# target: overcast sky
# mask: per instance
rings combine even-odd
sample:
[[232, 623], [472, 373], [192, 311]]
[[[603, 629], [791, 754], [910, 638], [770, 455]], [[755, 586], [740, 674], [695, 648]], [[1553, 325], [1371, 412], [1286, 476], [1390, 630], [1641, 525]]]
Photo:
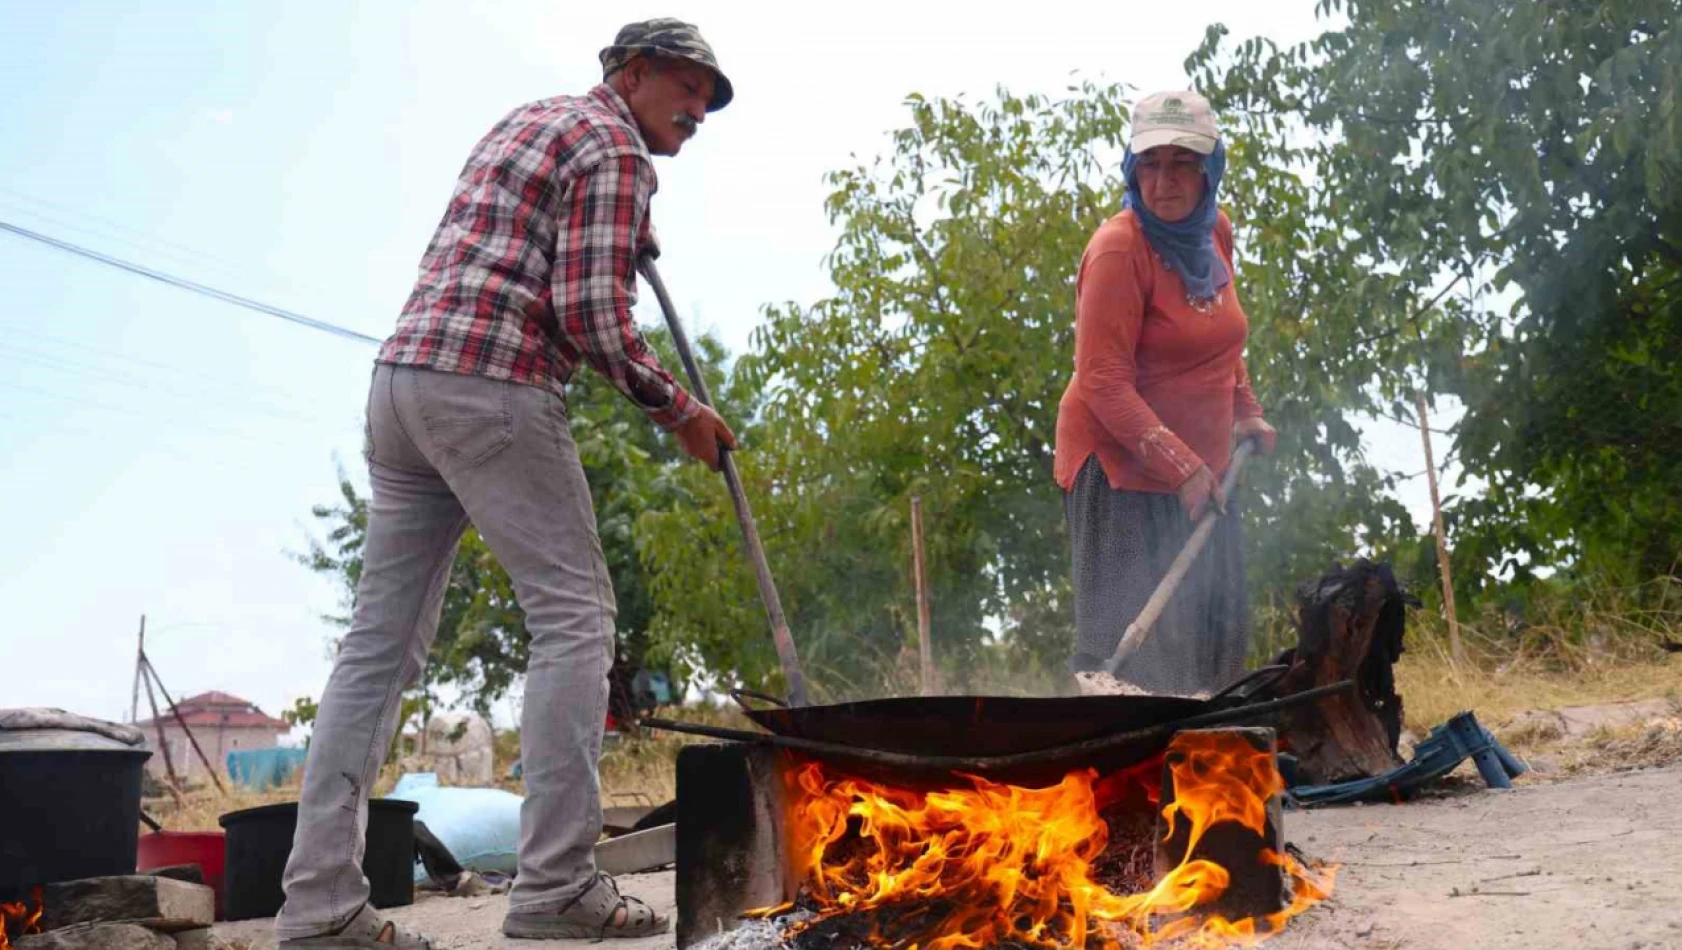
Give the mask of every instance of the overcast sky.
[[[766, 303], [821, 298], [832, 233], [823, 213], [824, 174], [883, 151], [909, 92], [986, 97], [1001, 82], [1017, 92], [1060, 92], [1077, 73], [1151, 89], [1185, 86], [1182, 62], [1211, 22], [1289, 42], [1314, 32], [1313, 0], [1219, 0], [1193, 5], [1046, 2], [988, 9], [973, 2], [848, 4], [460, 2], [134, 3], [0, 0], [0, 219], [381, 338], [389, 332], [467, 150], [498, 116], [524, 100], [584, 91], [600, 77], [595, 54], [626, 20], [671, 14], [699, 23], [738, 90], [734, 105], [713, 116], [678, 160], [660, 160], [654, 215], [663, 243], [662, 271], [695, 332], [711, 329], [741, 350]], [[335, 589], [288, 559], [310, 532], [309, 506], [335, 499], [335, 454], [365, 484], [358, 448], [372, 346], [318, 333], [0, 233], [0, 486], [9, 528], [0, 556], [0, 706], [49, 705], [116, 720], [128, 717], [137, 622], [147, 614], [149, 653], [174, 696], [225, 689], [276, 713], [324, 686]], [[1375, 462], [1417, 470], [1417, 437], [1392, 431], [1374, 437]]]

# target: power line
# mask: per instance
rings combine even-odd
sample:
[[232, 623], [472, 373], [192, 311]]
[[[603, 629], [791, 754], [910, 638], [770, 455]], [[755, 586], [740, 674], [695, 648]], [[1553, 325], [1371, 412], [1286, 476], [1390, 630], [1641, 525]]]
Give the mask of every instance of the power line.
[[382, 341], [375, 337], [344, 327], [214, 288], [117, 258], [22, 227], [0, 219], [0, 229], [57, 249], [227, 303], [348, 339], [379, 345]]
[[[77, 362], [49, 353], [16, 346], [0, 340], [0, 360], [10, 360], [51, 370], [82, 374], [93, 377], [101, 382], [133, 387], [149, 394], [160, 393], [180, 398], [202, 409], [205, 405], [227, 407], [230, 396], [228, 392], [183, 389], [118, 370]], [[299, 414], [291, 408], [249, 398], [236, 387], [232, 387], [232, 398], [241, 400], [244, 407], [254, 409], [276, 419], [286, 419], [311, 425], [328, 425], [336, 424], [324, 417]]]
[[[7, 328], [7, 335], [27, 337], [39, 342], [72, 349], [120, 363], [157, 370], [176, 378], [193, 378], [246, 393], [266, 393], [279, 399], [287, 405], [298, 405], [306, 399], [292, 389], [265, 385], [248, 379], [237, 379], [206, 373], [201, 370], [148, 359], [128, 353], [92, 346], [86, 343], [39, 332], [28, 327], [14, 326]], [[94, 369], [104, 371], [102, 367], [97, 362], [85, 364]], [[33, 350], [55, 358], [60, 356], [49, 351]], [[0, 341], [0, 351], [11, 345], [9, 341]]]

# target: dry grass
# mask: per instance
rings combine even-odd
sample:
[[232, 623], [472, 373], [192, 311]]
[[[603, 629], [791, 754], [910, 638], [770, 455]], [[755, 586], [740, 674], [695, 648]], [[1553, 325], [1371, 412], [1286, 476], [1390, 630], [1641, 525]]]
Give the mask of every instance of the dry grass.
[[1565, 673], [1539, 668], [1530, 663], [1474, 661], [1459, 665], [1443, 657], [1413, 655], [1404, 657], [1397, 667], [1398, 691], [1404, 696], [1407, 727], [1421, 734], [1460, 711], [1473, 710], [1486, 725], [1504, 722], [1523, 711], [1677, 696], [1682, 682], [1682, 665], [1674, 661], [1634, 661], [1616, 665], [1606, 664], [1582, 673]]
[[[234, 783], [224, 774], [222, 780], [227, 790], [226, 795], [207, 781], [184, 790], [180, 802], [167, 795], [142, 799], [142, 809], [169, 831], [220, 831], [219, 816], [232, 812], [272, 804], [295, 802], [299, 799], [299, 787], [296, 781], [261, 792], [249, 790]], [[385, 794], [394, 787], [400, 773], [394, 766], [387, 766], [371, 791], [375, 798]]]
[[[614, 804], [616, 798], [631, 799], [644, 796], [654, 804], [671, 801], [676, 795], [675, 768], [678, 751], [686, 744], [708, 740], [682, 734], [649, 730], [636, 737], [624, 736], [604, 747], [600, 770], [604, 804]], [[756, 728], [734, 707], [699, 705], [660, 711], [663, 718], [741, 729]]]
[[1398, 690], [1404, 698], [1407, 727], [1419, 737], [1462, 710], [1471, 710], [1514, 751], [1541, 767], [1530, 779], [1543, 781], [1601, 772], [1682, 762], [1682, 716], [1635, 722], [1573, 736], [1563, 735], [1546, 716], [1515, 719], [1521, 713], [1669, 698], [1674, 713], [1682, 713], [1682, 658], [1659, 648], [1664, 640], [1682, 640], [1682, 597], [1672, 592], [1676, 582], [1667, 580], [1639, 589], [1598, 588], [1542, 602], [1521, 622], [1490, 610], [1461, 625], [1464, 658], [1453, 658], [1444, 621], [1432, 610], [1411, 612], [1406, 652], [1396, 668]]
[[1472, 709], [1486, 725], [1501, 723], [1524, 711], [1678, 696], [1682, 691], [1682, 659], [1658, 648], [1662, 637], [1682, 638], [1682, 612], [1677, 609], [1641, 610], [1621, 601], [1620, 592], [1601, 591], [1596, 602], [1551, 605], [1519, 630], [1500, 629], [1502, 617], [1486, 615], [1460, 627], [1465, 659], [1456, 661], [1450, 648], [1445, 624], [1432, 610], [1411, 611], [1405, 654], [1396, 667], [1399, 691], [1403, 696], [1408, 727], [1421, 734], [1458, 712]]
[[214, 786], [206, 784], [184, 791], [181, 803], [168, 796], [143, 800], [142, 809], [168, 831], [219, 831], [218, 817], [229, 812], [265, 805], [297, 800], [297, 787], [281, 788], [259, 793], [232, 786], [224, 797]]

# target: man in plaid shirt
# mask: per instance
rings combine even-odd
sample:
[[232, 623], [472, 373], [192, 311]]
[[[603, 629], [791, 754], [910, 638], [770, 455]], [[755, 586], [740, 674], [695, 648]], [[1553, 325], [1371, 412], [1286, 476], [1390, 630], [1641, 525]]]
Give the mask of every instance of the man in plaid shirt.
[[585, 362], [676, 438], [686, 453], [717, 469], [720, 443], [734, 448], [734, 435], [715, 412], [692, 397], [661, 367], [632, 323], [638, 254], [654, 251], [648, 206], [657, 184], [650, 154], [675, 156], [709, 113], [727, 105], [734, 91], [694, 26], [662, 18], [628, 25], [601, 54], [605, 79], [586, 95], [533, 101], [508, 113], [473, 149], [423, 260], [415, 288], [377, 358], [368, 405], [367, 452], [372, 488], [363, 568], [352, 619], [322, 699], [307, 760], [294, 845], [284, 878], [286, 902], [276, 926], [281, 948], [432, 947], [431, 941], [380, 919], [367, 904], [369, 887], [360, 869], [368, 793], [394, 736], [401, 693], [419, 677], [437, 627], [457, 542], [470, 521], [508, 571], [531, 636], [521, 732], [525, 785], [518, 872], [503, 933], [527, 938], [633, 937], [665, 932], [669, 922], [596, 871], [592, 851], [601, 829], [597, 769], [614, 647], [615, 605], [586, 482], [565, 414], [564, 386]]

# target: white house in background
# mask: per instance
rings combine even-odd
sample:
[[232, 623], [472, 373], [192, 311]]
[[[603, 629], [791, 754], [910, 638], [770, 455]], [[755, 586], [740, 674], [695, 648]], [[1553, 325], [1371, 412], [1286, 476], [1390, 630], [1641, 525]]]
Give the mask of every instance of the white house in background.
[[[211, 691], [180, 701], [177, 708], [199, 746], [221, 772], [226, 770], [226, 756], [229, 752], [273, 748], [292, 728], [286, 721], [268, 716], [251, 702], [223, 692]], [[204, 767], [175, 717], [165, 708], [161, 708], [163, 738], [178, 774], [185, 780], [205, 777]], [[158, 725], [151, 719], [135, 724], [145, 734], [147, 747], [154, 754], [146, 763], [147, 771], [161, 779], [167, 774], [164, 757], [158, 746]]]

